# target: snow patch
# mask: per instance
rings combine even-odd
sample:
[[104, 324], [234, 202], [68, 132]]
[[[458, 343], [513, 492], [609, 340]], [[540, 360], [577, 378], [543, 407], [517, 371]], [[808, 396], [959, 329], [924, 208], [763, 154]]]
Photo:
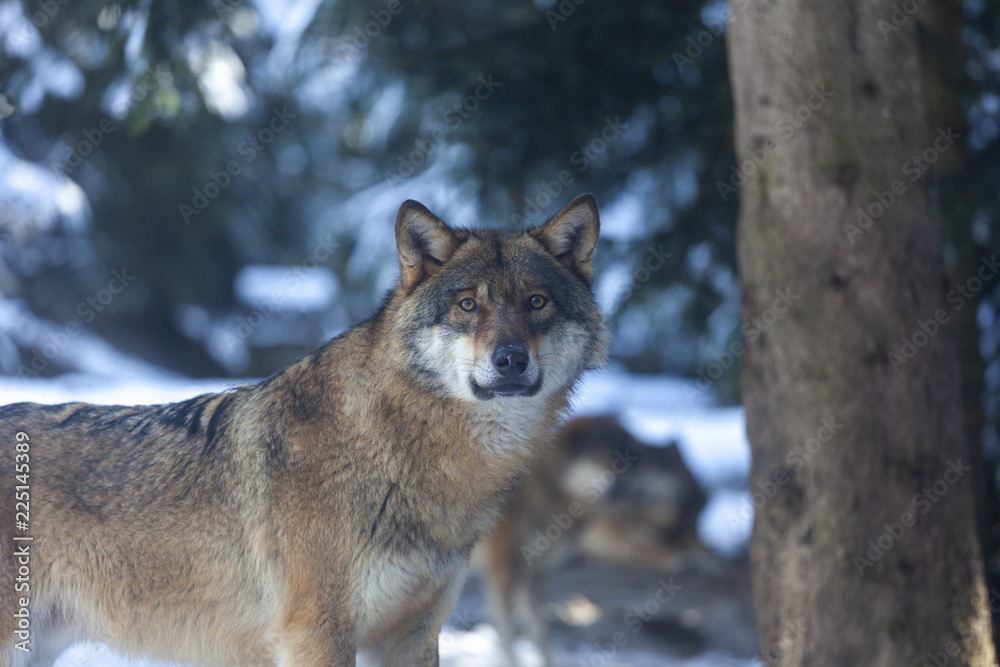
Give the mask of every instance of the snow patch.
[[305, 313], [322, 310], [333, 304], [339, 293], [339, 286], [335, 273], [323, 266], [306, 267], [290, 266], [249, 265], [242, 268], [236, 276], [234, 282], [235, 292], [243, 303], [252, 307], [270, 304], [277, 310]]

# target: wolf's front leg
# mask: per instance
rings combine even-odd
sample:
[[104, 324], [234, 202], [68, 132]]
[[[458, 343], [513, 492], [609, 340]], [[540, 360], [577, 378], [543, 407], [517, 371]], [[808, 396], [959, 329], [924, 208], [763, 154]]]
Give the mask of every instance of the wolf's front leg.
[[355, 667], [356, 661], [354, 645], [346, 634], [331, 634], [328, 627], [324, 627], [322, 620], [314, 624], [302, 625], [296, 624], [288, 626], [280, 633], [274, 642], [274, 651], [277, 667]]
[[421, 624], [416, 627], [411, 627], [358, 654], [357, 659], [357, 667], [439, 667], [438, 642], [440, 624], [431, 627]]
[[450, 581], [439, 589], [430, 604], [421, 611], [412, 615], [408, 621], [400, 624], [393, 632], [380, 643], [358, 654], [358, 667], [438, 667], [439, 663], [438, 641], [441, 630], [455, 606], [465, 578], [465, 568], [463, 563], [461, 570], [454, 573]]
[[328, 599], [335, 596], [321, 594], [325, 587], [318, 584], [314, 590], [298, 589], [298, 594], [290, 596], [281, 619], [272, 633], [271, 642], [277, 667], [356, 667], [356, 647], [354, 641], [354, 628], [342, 600]]

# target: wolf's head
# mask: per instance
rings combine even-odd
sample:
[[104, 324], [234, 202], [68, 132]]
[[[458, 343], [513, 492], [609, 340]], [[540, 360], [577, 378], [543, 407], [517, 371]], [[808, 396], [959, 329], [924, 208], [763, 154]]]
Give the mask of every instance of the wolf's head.
[[421, 204], [409, 200], [401, 206], [396, 223], [396, 236], [402, 275], [395, 296], [402, 301], [393, 331], [404, 336], [416, 369], [425, 384], [465, 400], [478, 402], [509, 398], [544, 396], [567, 391], [585, 370], [603, 365], [606, 356], [607, 330], [591, 293], [592, 257], [600, 229], [596, 203], [590, 195], [580, 195], [541, 227], [525, 231], [451, 229]]

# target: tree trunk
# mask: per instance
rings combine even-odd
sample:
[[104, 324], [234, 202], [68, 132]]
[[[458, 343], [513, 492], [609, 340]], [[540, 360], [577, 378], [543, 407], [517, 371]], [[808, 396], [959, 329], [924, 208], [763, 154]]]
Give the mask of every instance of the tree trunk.
[[973, 518], [973, 479], [963, 438], [957, 359], [946, 326], [969, 301], [944, 277], [930, 166], [957, 141], [945, 128], [928, 129], [914, 35], [915, 21], [890, 0], [824, 2], [735, 0], [727, 48], [734, 91], [741, 210], [737, 241], [743, 296], [745, 354], [742, 383], [753, 462], [751, 483], [756, 515], [750, 551], [762, 651], [769, 662], [782, 665], [995, 665], [987, 598]]
[[[983, 402], [985, 364], [979, 350], [980, 336], [977, 314], [984, 291], [975, 292], [949, 326], [957, 341], [964, 436], [973, 467], [977, 522], [977, 534], [984, 557], [987, 588], [1000, 590], [1000, 572], [997, 568], [997, 555], [1000, 537], [994, 530], [1000, 523], [994, 462], [984, 454], [982, 434], [986, 420]], [[964, 69], [967, 58], [962, 36], [962, 0], [937, 0], [926, 5], [917, 16], [924, 37], [921, 44], [918, 31], [918, 45], [923, 73], [922, 79], [930, 124], [934, 127], [951, 125], [963, 138], [967, 132], [967, 123], [960, 99], [974, 96], [974, 87]], [[969, 196], [967, 186], [978, 166], [970, 163], [964, 145], [957, 144], [935, 163], [934, 168], [945, 247], [952, 250], [951, 262], [946, 262], [950, 282], [956, 284], [973, 275], [988, 257], [973, 238], [972, 221], [982, 203], [981, 198]], [[995, 645], [1000, 619], [996, 613], [992, 616]]]

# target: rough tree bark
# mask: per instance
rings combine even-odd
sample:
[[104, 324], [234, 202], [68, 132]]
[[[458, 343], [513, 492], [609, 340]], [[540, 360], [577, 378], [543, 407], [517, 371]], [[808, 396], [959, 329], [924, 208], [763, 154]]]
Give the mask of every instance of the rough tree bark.
[[[995, 530], [1000, 522], [994, 464], [984, 454], [982, 435], [986, 420], [983, 402], [985, 364], [979, 351], [980, 337], [977, 314], [985, 289], [975, 293], [949, 326], [953, 330], [958, 347], [960, 386], [965, 439], [974, 470], [978, 537], [984, 556], [987, 588], [1000, 590], [1000, 573], [997, 569], [997, 555], [1000, 537]], [[965, 137], [968, 131], [966, 117], [959, 99], [972, 95], [972, 83], [965, 69], [967, 55], [962, 38], [963, 19], [962, 12], [963, 0], [936, 0], [927, 4], [916, 17], [925, 36], [917, 41], [923, 72], [922, 80], [931, 128], [952, 125], [956, 133]], [[936, 189], [943, 204], [939, 212], [946, 244], [950, 243], [955, 253], [948, 268], [950, 282], [957, 284], [975, 273], [985, 260], [992, 259], [973, 238], [972, 221], [981, 203], [980, 198], [965, 196], [967, 180], [976, 166], [970, 162], [964, 145], [957, 144], [934, 164]], [[995, 646], [1000, 618], [995, 612], [992, 616]], [[990, 611], [996, 611], [998, 600], [993, 603]]]
[[956, 355], [946, 325], [967, 301], [945, 279], [929, 164], [955, 144], [947, 128], [928, 128], [912, 19], [895, 0], [844, 0], [829, 2], [734, 0], [728, 47], [735, 102], [741, 205], [737, 242], [742, 284], [745, 354], [742, 383], [753, 462], [751, 483], [756, 516], [750, 549], [761, 646], [767, 658], [780, 665], [995, 665], [987, 601], [973, 515], [973, 480], [963, 439]]

